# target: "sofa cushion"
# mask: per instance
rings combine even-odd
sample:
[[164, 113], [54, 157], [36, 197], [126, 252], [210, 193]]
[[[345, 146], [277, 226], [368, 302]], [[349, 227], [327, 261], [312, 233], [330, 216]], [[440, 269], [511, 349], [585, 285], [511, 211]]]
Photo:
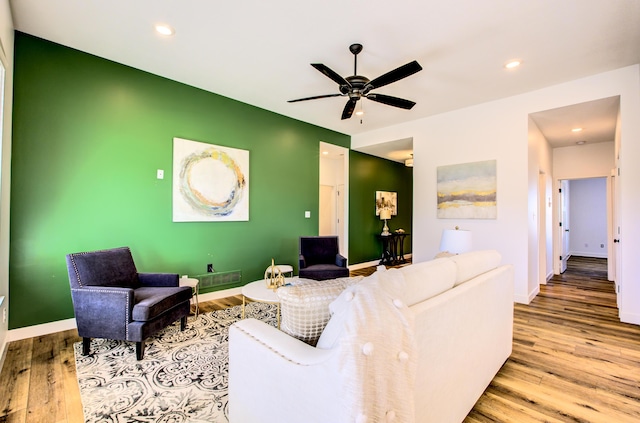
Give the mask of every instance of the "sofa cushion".
[[455, 285], [458, 285], [472, 279], [476, 276], [496, 268], [500, 265], [501, 259], [501, 254], [494, 250], [483, 250], [481, 251], [475, 251], [453, 256], [449, 259], [456, 264], [457, 270]]
[[454, 262], [447, 258], [442, 258], [424, 262], [416, 263], [399, 269], [405, 279], [404, 299], [408, 306], [411, 306], [435, 296], [453, 287], [456, 280], [456, 266]]
[[329, 305], [347, 287], [360, 281], [363, 276], [331, 279], [320, 281], [301, 278], [294, 278], [290, 285], [281, 287], [276, 292], [280, 300], [281, 306], [281, 330], [286, 333], [311, 345], [315, 345], [330, 318]]
[[141, 287], [134, 291], [134, 304], [131, 318], [135, 321], [149, 321], [174, 307], [179, 304], [190, 300], [192, 296], [192, 292], [191, 287]]

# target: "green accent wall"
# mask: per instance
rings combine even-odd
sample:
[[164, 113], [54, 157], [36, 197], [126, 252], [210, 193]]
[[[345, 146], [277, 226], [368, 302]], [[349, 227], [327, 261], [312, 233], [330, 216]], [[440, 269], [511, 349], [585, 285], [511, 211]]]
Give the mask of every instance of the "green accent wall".
[[[349, 159], [349, 178], [350, 184], [349, 207], [349, 263], [362, 263], [382, 258], [382, 245], [376, 236], [381, 233], [384, 224], [375, 213], [375, 191], [397, 192], [398, 210], [397, 215], [388, 220], [387, 225], [392, 232], [400, 228], [404, 229], [406, 233], [411, 234], [411, 227], [413, 216], [413, 169], [396, 162], [382, 159], [377, 157], [350, 150]], [[407, 236], [404, 243], [404, 254], [411, 253], [411, 236]]]
[[[297, 265], [298, 236], [318, 234], [318, 220], [304, 218], [305, 209], [317, 217], [319, 192], [319, 141], [350, 147], [350, 137], [277, 114], [18, 32], [15, 38], [15, 71], [11, 189], [10, 298], [9, 328], [12, 329], [74, 317], [64, 256], [69, 253], [124, 246], [131, 247], [138, 270], [195, 274], [205, 273], [209, 262], [219, 271], [242, 270], [243, 283], [261, 278], [272, 257], [278, 262]], [[250, 150], [250, 221], [172, 223], [172, 154], [174, 137]], [[367, 192], [367, 210], [371, 214], [374, 194]], [[157, 168], [165, 171], [164, 180], [155, 179]], [[352, 214], [360, 208], [352, 201]]]

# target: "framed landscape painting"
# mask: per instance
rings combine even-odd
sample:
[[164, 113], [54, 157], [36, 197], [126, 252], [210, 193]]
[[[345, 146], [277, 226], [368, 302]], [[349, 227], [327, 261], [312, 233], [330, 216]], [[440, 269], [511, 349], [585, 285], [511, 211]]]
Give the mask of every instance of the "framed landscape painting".
[[496, 160], [485, 161], [443, 166], [437, 167], [437, 218], [445, 218], [495, 219], [497, 215], [497, 195]]
[[182, 139], [174, 138], [173, 143], [173, 222], [210, 221], [249, 221], [249, 151]]

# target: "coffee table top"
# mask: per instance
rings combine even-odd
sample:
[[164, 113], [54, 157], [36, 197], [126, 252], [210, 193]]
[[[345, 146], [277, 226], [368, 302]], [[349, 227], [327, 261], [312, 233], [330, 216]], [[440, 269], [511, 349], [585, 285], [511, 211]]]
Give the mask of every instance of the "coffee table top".
[[[265, 280], [259, 280], [250, 283], [242, 287], [242, 294], [243, 296], [252, 300], [257, 301], [268, 303], [279, 303], [279, 299], [275, 291], [272, 289], [267, 288]], [[285, 281], [288, 282], [291, 278], [285, 278]]]

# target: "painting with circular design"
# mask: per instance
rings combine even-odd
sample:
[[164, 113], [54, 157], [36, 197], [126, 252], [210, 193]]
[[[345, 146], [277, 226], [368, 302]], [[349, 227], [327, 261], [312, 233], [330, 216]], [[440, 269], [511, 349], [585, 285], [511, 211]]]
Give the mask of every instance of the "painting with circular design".
[[173, 222], [208, 221], [249, 221], [249, 151], [178, 138], [173, 138]]

